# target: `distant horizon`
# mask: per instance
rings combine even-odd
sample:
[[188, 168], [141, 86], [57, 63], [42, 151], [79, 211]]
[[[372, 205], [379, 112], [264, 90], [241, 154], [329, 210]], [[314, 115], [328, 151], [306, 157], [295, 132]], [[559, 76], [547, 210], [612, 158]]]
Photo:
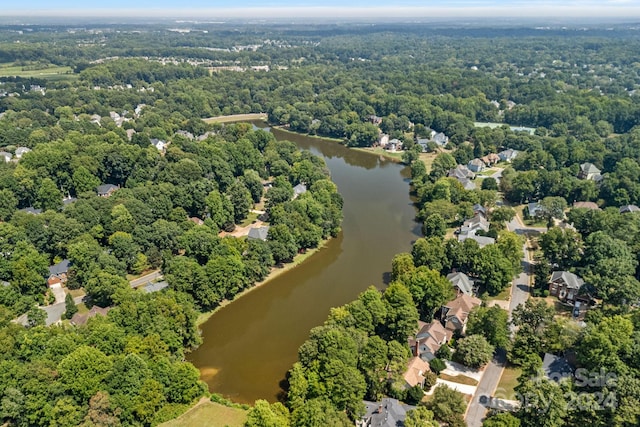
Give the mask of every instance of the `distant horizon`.
[[[479, 19], [512, 19], [522, 21], [541, 19], [563, 20], [573, 22], [583, 19], [591, 21], [622, 20], [632, 21], [640, 19], [640, 0], [564, 0], [532, 2], [520, 0], [406, 0], [397, 6], [389, 6], [389, 2], [377, 0], [350, 2], [348, 6], [337, 0], [326, 0], [321, 7], [316, 1], [294, 0], [280, 0], [270, 1], [271, 6], [265, 6], [265, 2], [246, 0], [240, 8], [233, 0], [184, 0], [178, 4], [184, 7], [176, 7], [177, 2], [173, 0], [140, 0], [133, 2], [122, 0], [111, 0], [108, 7], [87, 7], [86, 1], [70, 0], [24, 0], [4, 6], [0, 19], [33, 18], [77, 18], [178, 19], [211, 20], [243, 19], [248, 20], [260, 19], [269, 20], [305, 19], [364, 20], [379, 19], [400, 20]], [[52, 8], [52, 2], [58, 7]]]

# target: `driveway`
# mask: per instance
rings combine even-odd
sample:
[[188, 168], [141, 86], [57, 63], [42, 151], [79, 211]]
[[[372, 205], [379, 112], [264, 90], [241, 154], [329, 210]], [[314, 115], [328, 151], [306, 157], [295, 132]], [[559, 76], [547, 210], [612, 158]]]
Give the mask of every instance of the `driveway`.
[[[468, 407], [465, 415], [465, 419], [469, 427], [481, 427], [487, 412], [487, 407], [480, 402], [481, 397], [485, 396], [489, 397], [493, 395], [498, 385], [506, 363], [506, 352], [502, 350], [497, 352], [493, 359], [487, 366], [474, 394], [471, 402]], [[510, 297], [508, 305], [509, 317], [515, 308], [526, 301], [529, 296], [529, 285], [533, 274], [533, 270], [531, 262], [533, 256], [528, 249], [529, 248], [528, 241], [526, 241], [523, 248], [523, 258], [522, 262], [523, 272], [513, 280]], [[509, 230], [525, 236], [547, 232], [547, 228], [527, 227], [521, 222], [520, 218], [516, 216], [512, 221], [507, 224]]]

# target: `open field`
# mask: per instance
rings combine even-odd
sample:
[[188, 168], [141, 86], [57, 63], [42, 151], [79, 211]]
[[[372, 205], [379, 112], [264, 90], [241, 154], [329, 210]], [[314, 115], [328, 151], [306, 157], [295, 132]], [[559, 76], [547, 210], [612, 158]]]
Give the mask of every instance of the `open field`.
[[199, 427], [203, 426], [216, 427], [243, 427], [246, 420], [246, 411], [238, 408], [231, 408], [208, 400], [197, 405], [176, 419], [160, 424], [161, 427]]
[[267, 120], [267, 113], [251, 113], [249, 114], [240, 114], [214, 117], [203, 119], [206, 123], [223, 123], [244, 121], [261, 120]]
[[29, 69], [35, 66], [24, 66], [16, 65], [13, 63], [5, 63], [0, 65], [0, 77], [10, 77], [14, 76], [19, 77], [26, 77], [47, 78], [64, 74], [72, 74], [72, 69], [67, 66], [52, 66], [35, 69]]

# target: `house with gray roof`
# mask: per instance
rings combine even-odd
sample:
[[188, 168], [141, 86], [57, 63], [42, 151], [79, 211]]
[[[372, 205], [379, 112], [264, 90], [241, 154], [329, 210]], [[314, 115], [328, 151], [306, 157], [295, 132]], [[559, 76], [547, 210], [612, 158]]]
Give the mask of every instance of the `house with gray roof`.
[[576, 299], [580, 290], [584, 284], [584, 280], [575, 274], [567, 271], [554, 271], [551, 276], [549, 283], [549, 294], [556, 297], [563, 302], [573, 303]]
[[475, 174], [466, 166], [462, 165], [457, 165], [456, 167], [448, 171], [448, 177], [452, 177], [458, 179], [458, 180], [465, 179], [473, 179], [475, 178]]
[[461, 272], [455, 272], [447, 275], [447, 280], [449, 280], [454, 288], [456, 289], [458, 294], [463, 293], [467, 295], [473, 295], [473, 283], [469, 277], [465, 274]]
[[460, 234], [458, 238], [458, 241], [463, 242], [463, 241], [468, 239], [473, 240], [477, 242], [480, 248], [482, 248], [488, 245], [494, 244], [495, 243], [495, 239], [491, 237], [483, 236], [479, 236], [474, 234], [468, 235], [464, 235]]
[[166, 150], [167, 142], [156, 138], [154, 138], [150, 140], [151, 143], [158, 151], [163, 152]]
[[266, 241], [268, 236], [269, 226], [264, 226], [260, 227], [251, 227], [247, 236], [248, 239], [252, 239]]
[[634, 205], [626, 205], [621, 207], [620, 206], [619, 212], [622, 214], [627, 213], [640, 212], [640, 208], [638, 206]]
[[26, 208], [20, 209], [21, 213], [22, 212], [28, 213], [34, 215], [39, 215], [43, 212], [42, 211], [41, 209], [37, 209], [31, 206]]
[[565, 358], [548, 353], [545, 353], [542, 366], [542, 369], [546, 378], [553, 381], [558, 382], [563, 379], [573, 377], [574, 371], [569, 362]]
[[160, 282], [149, 283], [143, 287], [144, 292], [148, 293], [152, 293], [160, 291], [169, 287], [169, 286], [168, 282], [164, 281], [160, 281]]
[[307, 192], [307, 186], [304, 184], [300, 183], [293, 187], [294, 197], [294, 199], [298, 197], [298, 196]]
[[476, 214], [471, 218], [466, 220], [461, 228], [461, 232], [468, 231], [475, 233], [479, 230], [486, 232], [488, 232], [490, 227], [490, 223], [484, 216], [480, 214]]
[[486, 166], [484, 162], [480, 159], [476, 158], [468, 162], [467, 167], [471, 172], [478, 173], [484, 171]]
[[403, 427], [408, 412], [416, 408], [413, 406], [407, 405], [393, 398], [384, 398], [379, 402], [374, 402], [364, 401], [365, 409], [365, 414], [361, 419], [356, 421], [356, 427]]
[[510, 163], [517, 157], [518, 153], [518, 151], [511, 149], [508, 149], [501, 151], [498, 155], [501, 161], [504, 161]]
[[529, 217], [534, 218], [543, 217], [545, 214], [545, 210], [543, 206], [538, 202], [531, 202], [527, 204], [528, 215]]
[[598, 182], [602, 180], [601, 171], [596, 166], [589, 162], [587, 162], [580, 165], [580, 171], [578, 174], [578, 178], [588, 180], [592, 180]]
[[465, 190], [470, 191], [476, 189], [476, 184], [472, 181], [471, 180], [466, 178], [461, 178], [463, 179], [458, 179], [458, 180], [462, 185]]
[[440, 132], [433, 135], [432, 140], [437, 144], [440, 146], [444, 146], [448, 144], [449, 140], [449, 139], [444, 133]]
[[98, 196], [108, 198], [106, 197], [110, 197], [113, 193], [119, 189], [119, 186], [118, 186], [111, 184], [103, 184], [97, 187], [97, 192]]

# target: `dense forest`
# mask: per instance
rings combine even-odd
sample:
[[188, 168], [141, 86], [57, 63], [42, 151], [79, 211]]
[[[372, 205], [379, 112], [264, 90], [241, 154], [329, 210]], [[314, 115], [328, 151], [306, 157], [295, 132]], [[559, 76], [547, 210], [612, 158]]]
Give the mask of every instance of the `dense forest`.
[[[430, 322], [454, 293], [445, 276], [461, 271], [479, 282], [484, 299], [503, 293], [521, 269], [523, 239], [503, 226], [517, 215], [509, 206], [538, 202], [548, 231], [528, 242], [536, 246], [534, 297], [511, 314], [482, 305], [472, 310], [466, 337], [456, 336], [430, 366], [438, 374], [444, 359], [482, 366], [497, 349], [507, 352], [509, 363], [522, 369], [517, 392], [535, 397], [513, 414], [493, 414], [484, 423], [489, 426], [637, 425], [640, 405], [639, 214], [619, 209], [640, 204], [640, 119], [637, 28], [621, 26], [610, 29], [455, 28], [414, 25], [348, 26], [240, 26], [194, 25], [190, 32], [174, 32], [162, 26], [0, 27], [0, 255], [0, 420], [19, 426], [155, 425], [178, 415], [206, 392], [195, 368], [184, 361], [184, 352], [200, 344], [196, 318], [265, 278], [271, 269], [340, 232], [342, 200], [320, 159], [247, 124], [207, 124], [202, 118], [243, 113], [267, 113], [271, 123], [298, 132], [337, 138], [353, 148], [377, 145], [380, 132], [402, 141], [424, 234], [409, 252], [390, 260], [393, 281], [383, 293], [371, 288], [354, 301], [331, 311], [325, 324], [313, 329], [290, 373], [287, 404], [259, 402], [249, 413], [248, 425], [301, 426], [350, 425], [363, 414], [362, 400], [390, 396], [415, 404], [422, 399], [422, 389], [403, 389], [401, 376], [411, 355], [406, 340], [416, 333], [418, 321]], [[617, 385], [590, 388], [594, 393], [615, 394], [616, 403], [600, 408], [601, 401], [576, 404], [580, 383], [531, 380], [539, 371], [544, 353], [573, 354], [579, 368], [616, 373]], [[52, 303], [48, 267], [69, 259], [66, 289], [85, 293], [88, 305], [111, 310], [80, 325], [44, 326], [46, 315], [39, 307]], [[560, 269], [581, 275], [594, 305], [579, 324], [547, 307], [549, 275]], [[445, 387], [437, 387], [431, 400], [412, 412], [405, 425], [462, 425], [466, 401]], [[449, 173], [453, 168], [504, 150], [516, 150], [519, 156], [503, 164], [500, 180], [485, 177], [480, 188], [467, 189]], [[489, 214], [484, 236], [496, 242], [483, 248], [470, 238], [461, 243], [449, 233], [477, 214], [478, 205]], [[256, 205], [262, 207], [270, 228], [265, 240], [219, 236], [249, 221]], [[154, 269], [161, 269], [170, 289], [150, 294], [131, 289], [127, 278]], [[416, 144], [434, 131], [448, 135], [444, 146]], [[420, 161], [423, 150], [434, 154], [430, 164]], [[595, 202], [596, 209], [572, 206], [576, 202]], [[77, 309], [69, 297], [67, 315]], [[475, 122], [494, 122], [492, 127], [478, 127]], [[533, 133], [510, 127], [533, 127]]]

